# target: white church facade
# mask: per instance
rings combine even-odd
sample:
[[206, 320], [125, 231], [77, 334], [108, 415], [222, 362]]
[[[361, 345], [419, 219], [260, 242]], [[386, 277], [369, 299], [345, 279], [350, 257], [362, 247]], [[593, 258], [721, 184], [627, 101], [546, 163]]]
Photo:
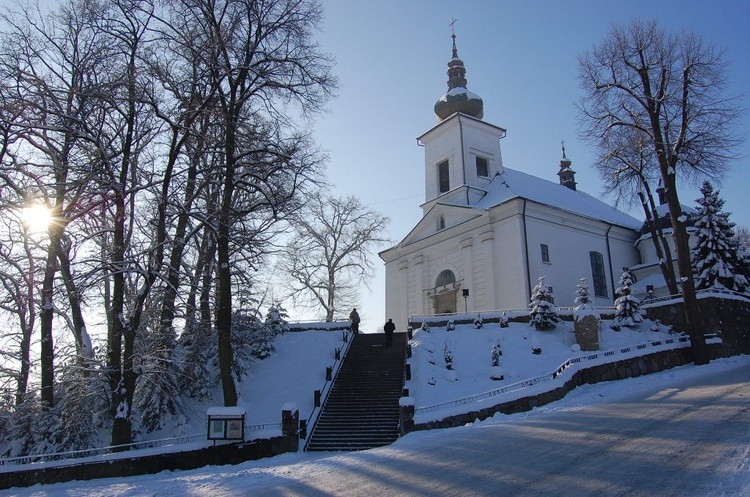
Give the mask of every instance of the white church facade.
[[379, 253], [385, 264], [387, 317], [392, 318], [399, 328], [406, 327], [409, 317], [415, 315], [474, 312], [527, 308], [531, 292], [541, 275], [552, 289], [558, 306], [573, 306], [577, 284], [582, 277], [586, 279], [596, 305], [613, 305], [618, 281], [624, 267], [654, 267], [643, 260], [636, 244], [641, 237], [642, 222], [596, 198], [576, 189], [575, 174], [563, 148], [558, 184], [503, 166], [500, 143], [506, 130], [484, 121], [482, 99], [467, 90], [464, 65], [457, 55], [454, 35], [453, 56], [448, 65], [448, 92], [434, 105], [438, 124], [417, 139], [425, 154], [425, 193], [422, 218], [400, 243]]

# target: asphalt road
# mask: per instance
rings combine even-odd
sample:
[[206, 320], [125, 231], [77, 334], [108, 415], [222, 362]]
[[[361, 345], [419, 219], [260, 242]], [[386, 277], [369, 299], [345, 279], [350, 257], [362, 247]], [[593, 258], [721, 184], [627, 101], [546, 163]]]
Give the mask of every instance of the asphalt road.
[[691, 369], [693, 375], [678, 371], [661, 373], [658, 381], [648, 377], [582, 388], [559, 403], [496, 423], [410, 434], [388, 447], [353, 453], [290, 454], [234, 466], [209, 467], [191, 471], [163, 472], [155, 475], [11, 489], [7, 494], [20, 496], [121, 497], [327, 496], [593, 496], [597, 497], [632, 496], [750, 496], [750, 361], [742, 360], [722, 369], [705, 366]]
[[684, 386], [678, 376], [670, 385], [614, 402], [549, 413], [507, 424], [496, 424], [466, 429], [443, 430], [422, 434], [419, 444], [408, 443], [338, 458], [339, 462], [323, 461], [293, 470], [282, 479], [255, 488], [262, 495], [369, 495], [418, 496], [436, 495], [539, 496], [670, 496], [741, 495], [748, 491], [747, 480], [750, 445], [750, 367], [714, 373]]

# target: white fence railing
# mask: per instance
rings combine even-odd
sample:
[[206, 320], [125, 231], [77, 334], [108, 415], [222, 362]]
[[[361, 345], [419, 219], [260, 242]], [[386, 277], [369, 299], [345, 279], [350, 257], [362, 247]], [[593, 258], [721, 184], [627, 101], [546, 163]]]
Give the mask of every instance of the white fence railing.
[[595, 362], [599, 364], [616, 361], [628, 355], [641, 355], [644, 349], [657, 349], [661, 350], [683, 348], [688, 347], [690, 343], [688, 337], [678, 337], [625, 347], [618, 350], [603, 351], [569, 359], [564, 362], [551, 373], [508, 385], [500, 388], [463, 398], [423, 407], [415, 408], [415, 417], [451, 408], [485, 401], [496, 397], [528, 388], [532, 386], [556, 380], [560, 374], [571, 368], [581, 369]]
[[[177, 437], [143, 441], [123, 445], [44, 454], [39, 454], [0, 459], [0, 467], [5, 466], [34, 464], [58, 461], [75, 460], [98, 457], [115, 454], [119, 457], [132, 457], [137, 456], [133, 451], [171, 446], [205, 442], [208, 447], [208, 442], [206, 433]], [[266, 438], [266, 436], [252, 436], [253, 432], [262, 432], [266, 431], [281, 432], [281, 423], [265, 423], [263, 424], [249, 425], [245, 426], [245, 431], [249, 436], [248, 440]]]

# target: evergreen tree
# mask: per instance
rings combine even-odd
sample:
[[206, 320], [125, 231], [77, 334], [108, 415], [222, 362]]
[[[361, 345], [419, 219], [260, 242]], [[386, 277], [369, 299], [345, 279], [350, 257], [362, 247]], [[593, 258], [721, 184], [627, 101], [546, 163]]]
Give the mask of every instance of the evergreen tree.
[[577, 286], [575, 302], [576, 306], [574, 309], [574, 320], [578, 321], [586, 315], [593, 315], [599, 318], [599, 314], [596, 310], [593, 302], [590, 297], [589, 289], [585, 278], [581, 278]]
[[531, 318], [530, 325], [535, 327], [538, 331], [553, 328], [560, 319], [557, 313], [555, 305], [553, 304], [554, 296], [549, 288], [544, 282], [543, 276], [538, 279], [538, 284], [533, 288], [531, 298], [531, 310], [530, 314]]
[[744, 292], [748, 290], [750, 274], [748, 266], [748, 259], [744, 251], [738, 246], [734, 230], [735, 223], [729, 221], [729, 213], [721, 212], [725, 201], [719, 197], [719, 191], [714, 191], [711, 184], [706, 180], [700, 189], [702, 197], [698, 199], [698, 219], [695, 225], [697, 232], [697, 243], [691, 252], [691, 261], [697, 289], [722, 288], [739, 292]]
[[615, 317], [611, 326], [612, 329], [619, 330], [621, 326], [632, 326], [643, 321], [640, 309], [640, 301], [632, 295], [632, 286], [634, 282], [633, 276], [628, 268], [623, 268], [623, 272], [619, 281], [620, 286], [616, 289], [616, 293], [621, 296], [615, 300]]

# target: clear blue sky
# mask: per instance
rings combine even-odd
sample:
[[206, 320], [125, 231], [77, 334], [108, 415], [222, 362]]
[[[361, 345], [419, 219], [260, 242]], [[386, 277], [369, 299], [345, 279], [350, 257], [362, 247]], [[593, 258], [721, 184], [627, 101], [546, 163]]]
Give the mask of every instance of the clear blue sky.
[[[602, 183], [592, 167], [594, 151], [577, 136], [577, 115], [574, 104], [579, 98], [577, 57], [602, 40], [613, 22], [628, 23], [632, 18], [656, 19], [668, 30], [691, 29], [707, 41], [726, 48], [731, 94], [747, 92], [750, 78], [750, 2], [719, 0], [711, 3], [694, 1], [616, 1], [598, 0], [536, 1], [466, 0], [462, 2], [438, 0], [322, 0], [326, 18], [318, 38], [323, 48], [337, 59], [336, 72], [341, 84], [339, 95], [329, 106], [330, 111], [315, 122], [315, 137], [330, 156], [328, 175], [339, 195], [357, 195], [364, 204], [389, 216], [392, 220], [388, 235], [394, 242], [402, 239], [422, 216], [419, 206], [424, 200], [424, 156], [415, 139], [436, 124], [432, 105], [447, 89], [446, 65], [451, 55], [450, 21], [454, 17], [458, 51], [467, 68], [468, 88], [484, 99], [484, 120], [507, 129], [507, 137], [500, 142], [505, 166], [556, 181], [563, 139], [580, 189], [596, 196], [602, 192]], [[735, 223], [750, 227], [750, 208], [745, 198], [750, 184], [746, 176], [750, 152], [750, 141], [740, 151], [744, 156], [718, 186]], [[376, 256], [377, 277], [371, 282], [372, 292], [364, 291], [361, 308], [365, 330], [372, 331], [385, 321], [383, 262]], [[684, 186], [680, 192], [682, 203], [695, 206], [698, 190]], [[741, 120], [740, 132], [750, 131], [750, 114]], [[750, 107], [750, 95], [742, 96], [742, 107]], [[644, 216], [635, 209], [632, 214], [639, 219]]]

